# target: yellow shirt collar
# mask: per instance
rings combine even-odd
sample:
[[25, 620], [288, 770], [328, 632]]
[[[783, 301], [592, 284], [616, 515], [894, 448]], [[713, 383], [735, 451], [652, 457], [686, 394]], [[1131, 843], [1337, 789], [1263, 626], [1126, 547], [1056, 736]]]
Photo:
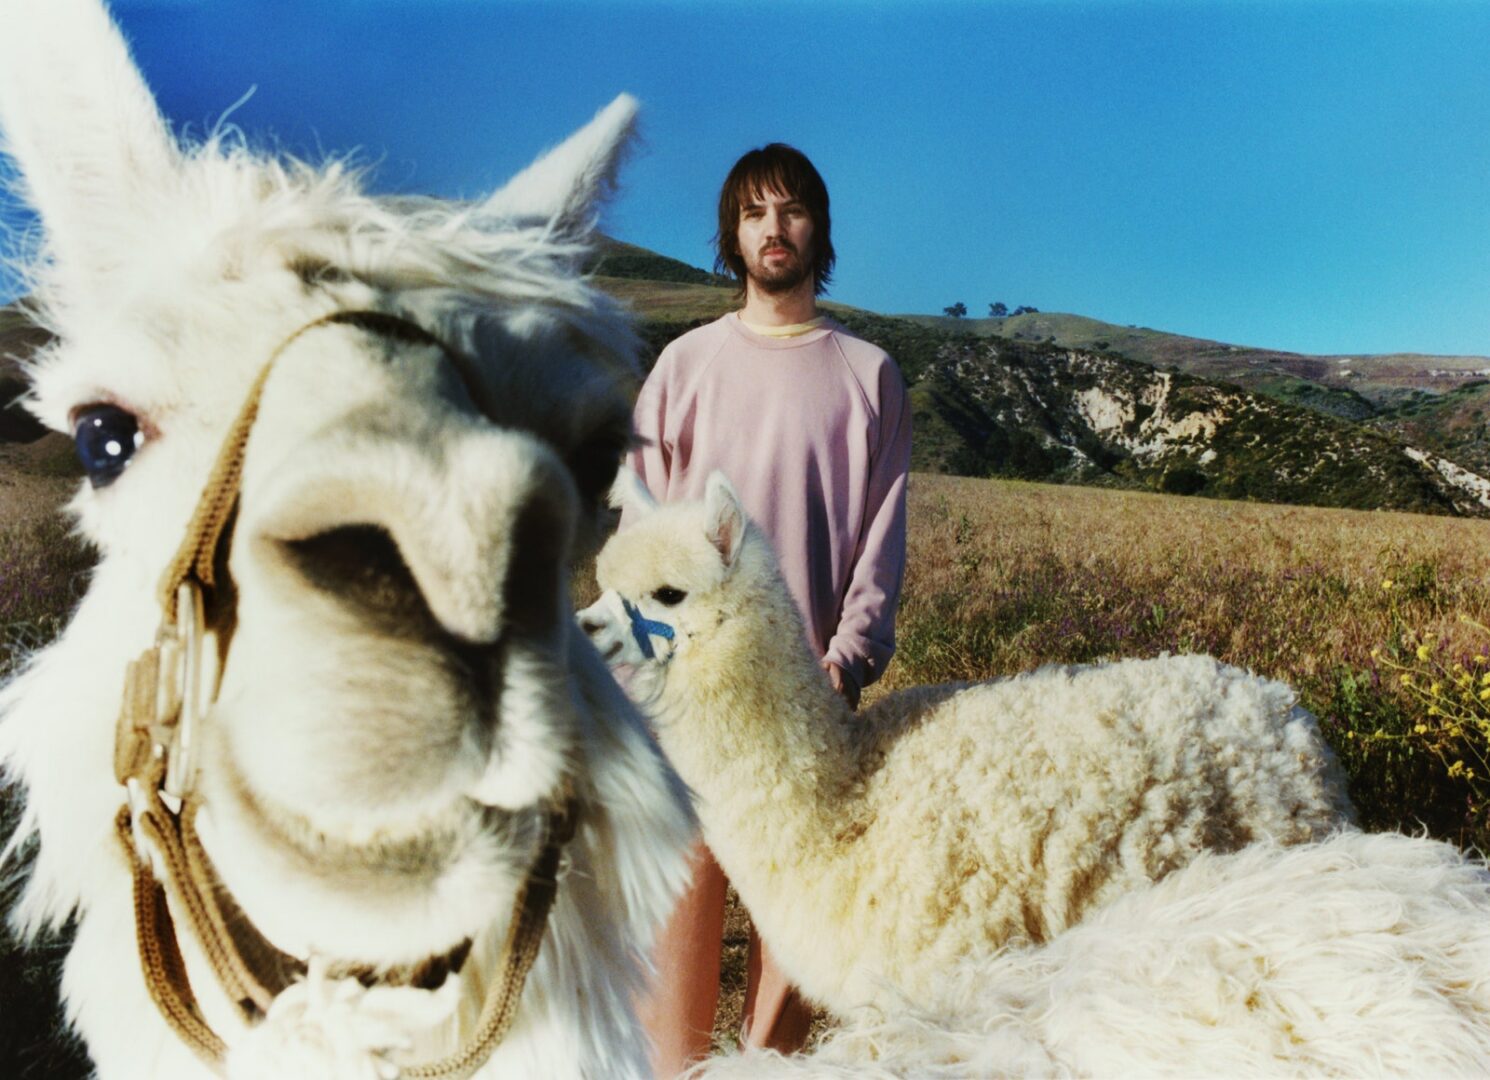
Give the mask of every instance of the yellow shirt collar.
[[762, 336], [777, 338], [785, 338], [798, 336], [817, 328], [825, 322], [827, 315], [820, 315], [806, 322], [782, 326], [763, 326], [748, 321], [741, 317], [740, 322], [751, 331]]

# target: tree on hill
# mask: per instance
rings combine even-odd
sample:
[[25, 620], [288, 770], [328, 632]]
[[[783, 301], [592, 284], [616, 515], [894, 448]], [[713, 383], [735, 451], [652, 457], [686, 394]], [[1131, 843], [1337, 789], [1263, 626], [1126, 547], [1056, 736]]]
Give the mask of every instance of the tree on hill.
[[1017, 315], [1038, 313], [1039, 309], [1032, 306], [1020, 306], [1014, 310], [1013, 315], [1018, 316]]
[[943, 308], [945, 315], [955, 318], [964, 318], [967, 314], [967, 307], [964, 302], [959, 301], [949, 306]]
[[1002, 302], [994, 302], [989, 305], [989, 317], [1001, 318], [1006, 316], [1010, 313], [1007, 305]]

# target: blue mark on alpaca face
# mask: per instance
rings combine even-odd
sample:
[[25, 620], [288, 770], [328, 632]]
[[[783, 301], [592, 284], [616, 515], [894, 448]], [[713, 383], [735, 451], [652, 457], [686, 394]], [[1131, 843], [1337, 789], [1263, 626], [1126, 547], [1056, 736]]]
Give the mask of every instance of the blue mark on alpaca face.
[[636, 606], [622, 598], [623, 607], [630, 621], [633, 635], [644, 657], [649, 660], [655, 659], [655, 654], [650, 637], [655, 636], [671, 641], [674, 637], [674, 629], [665, 623], [645, 618]]

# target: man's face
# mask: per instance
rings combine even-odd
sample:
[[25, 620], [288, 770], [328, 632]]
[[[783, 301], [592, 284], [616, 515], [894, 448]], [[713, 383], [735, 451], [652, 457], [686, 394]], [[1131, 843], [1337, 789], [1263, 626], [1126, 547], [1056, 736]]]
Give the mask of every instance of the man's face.
[[792, 291], [812, 275], [815, 259], [813, 248], [813, 222], [804, 204], [794, 197], [772, 190], [757, 193], [746, 193], [742, 199], [737, 234], [738, 247], [745, 265], [746, 277], [764, 292], [776, 294]]

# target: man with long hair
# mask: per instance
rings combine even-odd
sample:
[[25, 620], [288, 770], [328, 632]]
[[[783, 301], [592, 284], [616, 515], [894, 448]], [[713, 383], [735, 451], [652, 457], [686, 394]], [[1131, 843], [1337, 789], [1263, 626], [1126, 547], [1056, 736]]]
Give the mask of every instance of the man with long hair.
[[[731, 170], [720, 193], [716, 269], [737, 281], [744, 306], [679, 338], [666, 347], [638, 397], [634, 420], [641, 443], [629, 462], [660, 501], [701, 498], [708, 475], [718, 468], [729, 478], [754, 522], [773, 543], [787, 584], [805, 619], [808, 636], [832, 685], [856, 708], [861, 689], [880, 676], [894, 651], [894, 623], [905, 554], [905, 491], [911, 432], [910, 409], [901, 375], [890, 357], [819, 311], [816, 298], [827, 288], [835, 260], [827, 189], [812, 163], [796, 149], [777, 143], [746, 153]], [[702, 843], [696, 853], [694, 882], [662, 934], [655, 957], [658, 973], [641, 1013], [654, 1044], [656, 1075], [669, 1078], [708, 1051], [719, 985], [726, 881]], [[790, 1052], [804, 1043], [812, 1015], [752, 935], [744, 1029], [747, 1043]]]

